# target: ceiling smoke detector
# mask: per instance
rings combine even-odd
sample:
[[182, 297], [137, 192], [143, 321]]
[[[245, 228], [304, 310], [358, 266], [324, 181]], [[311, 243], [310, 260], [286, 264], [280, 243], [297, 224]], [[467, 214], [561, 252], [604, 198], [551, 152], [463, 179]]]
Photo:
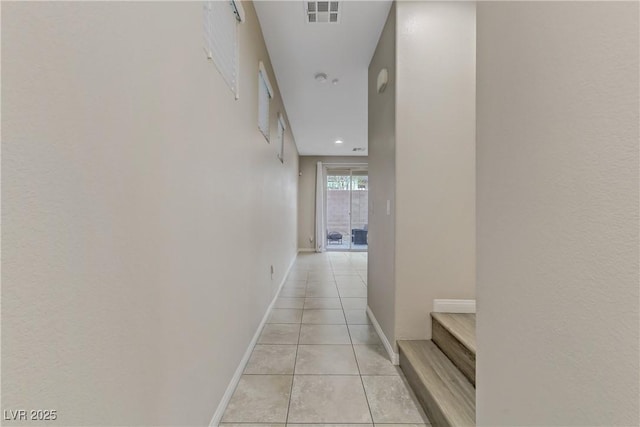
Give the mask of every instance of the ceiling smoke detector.
[[317, 82], [323, 83], [327, 81], [327, 74], [323, 73], [316, 73], [314, 77]]
[[338, 23], [340, 19], [340, 1], [305, 1], [305, 7], [306, 23]]

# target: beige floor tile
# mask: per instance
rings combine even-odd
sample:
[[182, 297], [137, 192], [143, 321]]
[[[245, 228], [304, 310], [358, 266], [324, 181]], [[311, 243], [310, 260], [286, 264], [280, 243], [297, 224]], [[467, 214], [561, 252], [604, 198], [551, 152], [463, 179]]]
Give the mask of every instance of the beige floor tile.
[[351, 341], [349, 337], [349, 333], [346, 325], [321, 325], [303, 324], [300, 333], [300, 344], [351, 344]]
[[306, 298], [304, 302], [304, 309], [342, 309], [342, 305], [339, 298]]
[[335, 276], [337, 280], [341, 278], [352, 277], [357, 277], [360, 275], [359, 274], [356, 270], [352, 269], [344, 269], [346, 270], [342, 270], [334, 271], [334, 276]]
[[222, 427], [285, 427], [286, 425], [287, 424], [267, 423], [220, 423], [219, 426]]
[[352, 298], [342, 297], [341, 299], [342, 305], [345, 310], [352, 309], [366, 309], [367, 307], [367, 299], [365, 298]]
[[308, 275], [307, 280], [316, 280], [316, 278], [329, 278], [333, 279], [334, 277], [333, 271], [330, 267], [322, 266], [310, 270]]
[[371, 423], [372, 421], [360, 377], [352, 376], [296, 375], [294, 380], [289, 411], [288, 422], [293, 423]]
[[306, 297], [305, 296], [306, 292], [306, 288], [298, 288], [300, 287], [292, 288], [284, 288], [284, 286], [280, 292], [279, 297], [300, 298]]
[[361, 376], [362, 375], [399, 375], [399, 368], [391, 363], [388, 357], [388, 353], [382, 345], [353, 345]]
[[339, 293], [340, 297], [345, 298], [367, 298], [367, 288], [363, 285], [358, 285], [356, 286], [343, 286], [338, 288]]
[[365, 309], [360, 309], [356, 310], [344, 310], [345, 316], [348, 324], [363, 324], [361, 325], [372, 324], [368, 317]]
[[281, 308], [302, 309], [304, 306], [305, 302], [304, 298], [279, 297], [274, 304], [274, 308]]
[[286, 283], [282, 285], [282, 290], [301, 289], [305, 289], [308, 287], [307, 286], [306, 282], [294, 282], [290, 283]]
[[373, 427], [373, 424], [315, 424], [311, 423], [303, 424], [296, 424], [288, 423], [287, 426], [290, 427]]
[[308, 277], [307, 280], [309, 282], [333, 282], [335, 281], [335, 277], [332, 272], [322, 273], [317, 273], [311, 272]]
[[338, 290], [339, 289], [340, 289], [347, 288], [345, 289], [351, 288], [366, 289], [366, 285], [361, 281], [358, 282], [344, 283], [337, 283]]
[[305, 309], [303, 313], [302, 319], [302, 323], [307, 324], [346, 324], [345, 316], [342, 309]]
[[357, 272], [352, 267], [349, 263], [341, 263], [337, 265], [333, 265], [333, 273], [336, 278], [340, 277], [357, 276]]
[[287, 424], [265, 423], [220, 423], [219, 426], [222, 427], [285, 427], [286, 425]]
[[311, 265], [308, 268], [309, 275], [332, 275], [333, 273], [330, 263], [326, 262], [328, 263], [319, 263]]
[[310, 289], [331, 287], [334, 288], [337, 286], [336, 282], [331, 280], [325, 280], [321, 281], [309, 281], [306, 288]]
[[222, 422], [274, 423], [281, 423], [286, 422], [292, 380], [293, 376], [285, 375], [243, 375], [223, 415]]
[[300, 330], [300, 324], [266, 324], [264, 327], [262, 332], [258, 341], [259, 344], [297, 344]]
[[299, 309], [285, 309], [273, 308], [271, 314], [267, 322], [272, 324], [297, 323], [301, 323], [303, 310]]
[[427, 423], [428, 421], [413, 394], [401, 376], [363, 376], [362, 378], [365, 388], [367, 397], [375, 423]]
[[364, 285], [364, 281], [359, 276], [355, 275], [357, 276], [337, 276], [336, 278], [336, 282], [338, 286]]
[[376, 423], [375, 426], [386, 427], [424, 427], [432, 425], [430, 424], [426, 424], [422, 423], [418, 424], [414, 423], [404, 423], [400, 424], [398, 423], [394, 424], [388, 423]]
[[285, 288], [306, 287], [307, 281], [305, 280], [288, 280], [284, 282], [283, 288]]
[[334, 286], [332, 287], [312, 288], [308, 288], [306, 292], [306, 298], [335, 298], [339, 297], [337, 288]]
[[295, 367], [295, 375], [306, 374], [343, 375], [359, 375], [358, 366], [355, 359], [353, 349], [351, 345], [299, 345], [298, 349]]
[[293, 287], [298, 286], [298, 287], [302, 286], [306, 286], [307, 282], [307, 279], [286, 279], [283, 285], [285, 287], [290, 286], [288, 287]]
[[338, 286], [334, 283], [328, 282], [309, 282], [308, 286], [307, 284], [307, 289], [336, 289], [337, 287]]
[[293, 281], [297, 280], [306, 281], [308, 277], [308, 273], [309, 274], [307, 270], [292, 270], [289, 274], [286, 279], [288, 281]]
[[348, 326], [351, 338], [353, 344], [381, 344], [380, 339], [376, 331], [372, 325], [350, 325]]
[[293, 374], [297, 349], [297, 345], [256, 345], [243, 374]]

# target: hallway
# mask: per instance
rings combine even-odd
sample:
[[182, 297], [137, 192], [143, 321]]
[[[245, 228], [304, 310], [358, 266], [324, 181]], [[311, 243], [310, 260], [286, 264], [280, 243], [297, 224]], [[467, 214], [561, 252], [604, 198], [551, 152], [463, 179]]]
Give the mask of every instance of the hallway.
[[376, 332], [366, 315], [367, 253], [334, 252], [319, 254], [299, 254], [260, 337], [242, 377], [222, 419], [222, 424], [245, 423], [271, 423], [292, 425], [297, 423], [366, 424], [405, 424], [424, 425], [429, 423], [399, 369], [391, 364]]
[[1, 70], [0, 323], [1, 426], [273, 427], [640, 426], [640, 1], [528, 1], [290, 0], [132, 2], [0, 1]]

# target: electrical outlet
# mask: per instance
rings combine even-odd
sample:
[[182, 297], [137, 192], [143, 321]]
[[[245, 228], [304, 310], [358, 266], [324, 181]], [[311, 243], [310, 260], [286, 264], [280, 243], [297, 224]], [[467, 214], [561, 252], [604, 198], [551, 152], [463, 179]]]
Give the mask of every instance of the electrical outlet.
[[309, 242], [312, 243], [313, 243], [313, 239], [314, 240], [312, 236], [309, 236]]

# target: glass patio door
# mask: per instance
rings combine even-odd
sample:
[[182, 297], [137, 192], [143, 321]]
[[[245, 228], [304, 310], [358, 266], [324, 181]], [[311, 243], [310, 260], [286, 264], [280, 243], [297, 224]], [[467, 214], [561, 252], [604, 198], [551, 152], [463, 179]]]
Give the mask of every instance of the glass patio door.
[[326, 249], [347, 251], [352, 250], [367, 251], [368, 219], [368, 172], [364, 169], [351, 168], [337, 169], [329, 168], [326, 174]]

